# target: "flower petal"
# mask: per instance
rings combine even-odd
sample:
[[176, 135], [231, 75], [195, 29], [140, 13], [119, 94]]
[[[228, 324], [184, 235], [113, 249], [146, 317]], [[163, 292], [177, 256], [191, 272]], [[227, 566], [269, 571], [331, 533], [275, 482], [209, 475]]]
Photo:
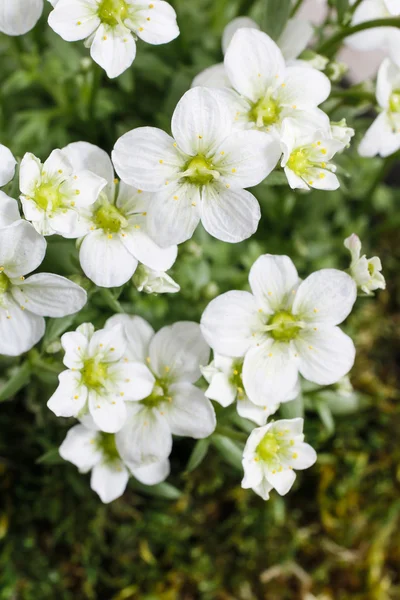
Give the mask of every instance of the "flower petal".
[[305, 72], [303, 67], [292, 66], [286, 68], [284, 80], [285, 86], [279, 88], [277, 98], [282, 106], [295, 107], [299, 109], [304, 109], [316, 107], [327, 99], [330, 93], [331, 87], [330, 81], [326, 75], [314, 68], [308, 68]]
[[359, 145], [358, 150], [359, 154], [364, 157], [371, 157], [379, 154], [382, 157], [387, 157], [400, 149], [400, 132], [396, 129], [394, 129], [391, 121], [388, 116], [387, 112], [382, 112], [373, 122], [365, 134]]
[[219, 63], [201, 71], [193, 80], [191, 87], [195, 87], [197, 86], [222, 89], [230, 86], [230, 82], [227, 76], [225, 68], [224, 63]]
[[289, 469], [285, 469], [276, 473], [270, 472], [268, 474], [268, 483], [282, 496], [287, 494], [290, 490], [294, 483], [296, 478], [296, 474], [294, 470]]
[[111, 464], [100, 463], [93, 467], [91, 478], [91, 487], [99, 496], [102, 502], [106, 504], [109, 503], [123, 495], [129, 479], [129, 475], [128, 471], [121, 461]]
[[[89, 343], [89, 339], [83, 332], [75, 331], [73, 332], [68, 332], [62, 335], [61, 339], [61, 343], [65, 353], [63, 361], [65, 365], [70, 369], [83, 369], [85, 357], [87, 356]], [[94, 327], [92, 332], [94, 334]]]
[[88, 353], [90, 357], [95, 357], [104, 362], [111, 363], [115, 363], [121, 360], [125, 353], [127, 344], [121, 324], [115, 324], [114, 326], [106, 329], [101, 329], [92, 334], [90, 339]]
[[[170, 464], [168, 459], [148, 465], [139, 468], [133, 467], [131, 470], [134, 477], [139, 481], [145, 485], [155, 485], [162, 482], [169, 476], [170, 472]], [[127, 466], [129, 467], [129, 463]]]
[[221, 372], [217, 372], [211, 379], [210, 384], [205, 393], [206, 397], [216, 401], [222, 406], [225, 407], [231, 405], [235, 401], [237, 393], [237, 389], [235, 385], [230, 382], [226, 374]]
[[88, 398], [90, 413], [96, 425], [101, 431], [109, 433], [115, 433], [121, 430], [127, 419], [127, 414], [126, 405], [123, 399], [115, 395], [111, 396], [99, 394], [92, 390], [90, 390]]
[[115, 386], [115, 391], [127, 401], [139, 401], [149, 396], [153, 389], [155, 382], [155, 378], [147, 367], [143, 364], [132, 362], [117, 362], [109, 367], [108, 372], [108, 376], [112, 379]]
[[222, 42], [222, 48], [223, 54], [225, 54], [234, 35], [239, 29], [247, 28], [259, 30], [260, 28], [258, 24], [252, 19], [248, 17], [237, 17], [227, 24], [223, 31]]
[[118, 324], [120, 324], [123, 328], [127, 343], [126, 355], [130, 361], [136, 361], [145, 363], [146, 359], [149, 354], [149, 347], [150, 341], [154, 335], [154, 331], [150, 324], [142, 318], [138, 316], [134, 316], [118, 314], [108, 319], [105, 325], [105, 329], [108, 329]]
[[[0, 143], [0, 187], [2, 187], [8, 183], [13, 179], [17, 162], [10, 150], [5, 146]], [[2, 17], [1, 13], [4, 7], [0, 7], [0, 31], [1, 29], [1, 25]]]
[[114, 179], [114, 169], [110, 158], [106, 152], [100, 148], [88, 142], [75, 142], [66, 146], [62, 151], [69, 160], [75, 172], [83, 170], [90, 171], [100, 177], [107, 181], [107, 185], [103, 190], [107, 197], [112, 202], [114, 199], [115, 188]]
[[17, 36], [22, 35], [33, 29], [42, 14], [43, 8], [43, 0], [29, 0], [29, 3], [24, 0], [15, 0], [9, 1], [8, 0], [0, 2], [0, 31], [11, 36]]
[[132, 224], [132, 228], [124, 230], [125, 235], [121, 240], [123, 244], [133, 257], [145, 265], [155, 270], [166, 271], [173, 266], [176, 259], [178, 250], [176, 245], [163, 248], [159, 247], [149, 236], [145, 231], [137, 230]]
[[288, 20], [286, 25], [278, 40], [278, 44], [286, 61], [292, 60], [298, 57], [305, 49], [313, 36], [314, 30], [309, 21], [296, 18], [292, 18]]
[[267, 314], [271, 314], [279, 310], [283, 310], [290, 307], [294, 296], [293, 292], [299, 284], [300, 280], [296, 268], [291, 259], [287, 256], [266, 254], [259, 257], [250, 269], [249, 278], [250, 286], [258, 304]]
[[31, 349], [43, 336], [45, 332], [45, 322], [43, 318], [35, 315], [27, 311], [22, 311], [20, 307], [15, 303], [11, 296], [7, 295], [2, 297], [2, 306], [0, 306], [0, 354], [11, 356], [17, 356]]
[[326, 324], [335, 325], [340, 324], [350, 313], [357, 297], [357, 287], [353, 279], [347, 274], [336, 269], [323, 269], [313, 273], [304, 280], [300, 285], [295, 296], [292, 312], [301, 319], [305, 319], [309, 322], [321, 322]]
[[81, 384], [81, 373], [70, 370], [66, 370], [59, 374], [59, 384], [56, 390], [47, 403], [48, 408], [53, 411], [56, 416], [61, 417], [68, 417], [77, 416], [84, 407], [87, 401], [88, 395], [87, 388]]
[[48, 22], [51, 28], [66, 41], [75, 41], [87, 38], [95, 31], [100, 24], [100, 20], [97, 14], [98, 3], [94, 0], [87, 0], [83, 3], [82, 0], [58, 0], [57, 4], [54, 9], [49, 15]]
[[314, 449], [309, 444], [305, 443], [299, 443], [301, 444], [296, 444], [294, 448], [297, 455], [293, 462], [293, 467], [297, 470], [301, 470], [306, 469], [312, 466], [317, 460], [317, 455]]
[[0, 243], [0, 267], [4, 267], [3, 270], [10, 279], [24, 276], [28, 273], [36, 269], [42, 262], [44, 258], [46, 250], [46, 243], [43, 237], [36, 232], [32, 225], [22, 220], [20, 220], [1, 230]]
[[201, 205], [201, 220], [204, 227], [208, 233], [216, 238], [226, 242], [235, 243], [240, 242], [252, 236], [257, 229], [261, 216], [260, 206], [257, 199], [249, 192], [245, 190], [235, 189], [227, 189], [228, 185], [214, 184], [204, 188]]
[[228, 356], [243, 356], [254, 343], [253, 333], [258, 332], [263, 325], [255, 299], [250, 293], [243, 291], [231, 291], [221, 295], [210, 302], [203, 314], [201, 320], [201, 329], [204, 337], [215, 352]]
[[136, 55], [136, 46], [135, 39], [127, 28], [123, 26], [110, 26], [102, 23], [98, 28], [92, 42], [90, 52], [92, 59], [105, 70], [109, 78], [116, 78], [129, 68], [132, 64]]
[[14, 199], [10, 197], [6, 194], [0, 190], [0, 228], [6, 227], [17, 221], [21, 219], [18, 206], [18, 202]]
[[216, 424], [215, 412], [211, 403], [205, 396], [203, 391], [189, 383], [172, 384], [168, 389], [173, 401], [163, 406], [163, 411], [166, 419], [174, 435], [187, 436], [197, 439], [201, 439], [209, 436], [215, 430]]
[[170, 42], [179, 36], [179, 29], [176, 19], [176, 12], [169, 3], [162, 0], [153, 0], [150, 5], [147, 0], [141, 0], [135, 3], [135, 21], [141, 25], [139, 28], [135, 27], [135, 33], [144, 41], [150, 44], [156, 45], [163, 44]]
[[298, 367], [300, 372], [303, 377], [311, 381], [320, 385], [329, 385], [335, 383], [349, 372], [354, 363], [355, 355], [355, 348], [352, 340], [337, 327], [323, 325], [312, 329], [302, 331], [299, 337], [294, 343], [299, 355]]
[[59, 454], [63, 459], [72, 463], [83, 473], [87, 472], [93, 468], [102, 458], [102, 454], [97, 447], [96, 442], [96, 432], [92, 431], [81, 425], [74, 425], [68, 432], [66, 437], [59, 448]]

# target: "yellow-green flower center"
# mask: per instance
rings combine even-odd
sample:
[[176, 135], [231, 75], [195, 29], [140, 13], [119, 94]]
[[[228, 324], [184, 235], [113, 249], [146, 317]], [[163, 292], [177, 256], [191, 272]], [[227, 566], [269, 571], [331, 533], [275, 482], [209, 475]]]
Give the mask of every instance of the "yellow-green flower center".
[[287, 311], [279, 311], [272, 316], [267, 324], [273, 326], [270, 331], [273, 338], [278, 341], [290, 341], [296, 337], [301, 328], [297, 324], [297, 320], [292, 314]]
[[400, 90], [395, 90], [391, 95], [389, 101], [389, 107], [391, 112], [400, 112]]
[[46, 181], [36, 188], [34, 193], [33, 200], [42, 210], [47, 211], [54, 211], [62, 206], [63, 202], [62, 197], [59, 190], [59, 184], [50, 181]]
[[104, 204], [97, 210], [94, 216], [94, 222], [97, 227], [102, 229], [108, 233], [115, 233], [119, 232], [122, 226], [126, 224], [126, 219], [122, 214], [114, 205], [108, 204]]
[[104, 363], [98, 362], [95, 358], [91, 358], [85, 361], [84, 366], [81, 372], [82, 374], [82, 383], [87, 387], [93, 389], [99, 389], [103, 386], [108, 374], [108, 365]]
[[270, 97], [267, 97], [260, 100], [255, 104], [253, 106], [249, 114], [250, 118], [256, 123], [257, 127], [267, 127], [277, 122], [279, 118], [280, 109], [278, 103]]
[[128, 6], [124, 0], [102, 0], [98, 9], [98, 15], [101, 21], [111, 26], [115, 26], [124, 21], [128, 16]]
[[282, 441], [273, 431], [268, 431], [259, 443], [256, 449], [256, 453], [257, 453], [260, 459], [267, 463], [275, 461], [281, 449], [281, 445]]
[[5, 273], [1, 272], [0, 273], [0, 297], [4, 295], [8, 290], [11, 284], [9, 279]]
[[185, 176], [189, 182], [198, 185], [205, 185], [210, 183], [219, 176], [219, 173], [215, 171], [212, 162], [201, 155], [198, 155], [189, 161], [185, 167]]
[[97, 439], [97, 448], [102, 452], [105, 462], [110, 464], [120, 460], [120, 456], [116, 446], [115, 439], [115, 435], [109, 433], [99, 432]]
[[230, 378], [230, 383], [236, 387], [239, 401], [244, 397], [244, 391], [242, 377], [243, 361], [235, 361], [233, 364], [233, 369], [232, 374]]
[[287, 163], [288, 168], [292, 170], [295, 174], [300, 176], [304, 175], [307, 171], [312, 165], [312, 164], [308, 157], [308, 154], [304, 148], [295, 149], [291, 154]]
[[167, 401], [171, 403], [171, 399], [168, 395], [168, 382], [166, 378], [162, 379], [156, 379], [152, 392], [149, 396], [142, 400], [141, 403], [145, 406], [151, 408], [159, 407], [163, 403]]

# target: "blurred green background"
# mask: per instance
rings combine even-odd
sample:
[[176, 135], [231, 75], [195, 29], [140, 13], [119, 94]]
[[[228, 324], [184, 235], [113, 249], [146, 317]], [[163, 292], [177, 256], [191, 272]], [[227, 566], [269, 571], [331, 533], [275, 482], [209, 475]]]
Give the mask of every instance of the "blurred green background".
[[[254, 191], [261, 204], [263, 216], [257, 234], [243, 244], [229, 245], [211, 238], [199, 228], [192, 240], [182, 245], [172, 275], [182, 287], [175, 296], [145, 296], [130, 286], [98, 293], [84, 281], [92, 295], [90, 305], [77, 318], [50, 321], [44, 342], [27, 356], [16, 360], [0, 358], [0, 379], [9, 391], [0, 390], [0, 549], [0, 600], [297, 600], [394, 600], [400, 597], [400, 436], [398, 366], [400, 357], [398, 164], [395, 159], [361, 159], [355, 150], [361, 136], [374, 117], [374, 89], [365, 85], [348, 92], [348, 82], [335, 83], [333, 97], [324, 107], [334, 121], [345, 117], [358, 134], [339, 162], [340, 191], [303, 193], [290, 191], [282, 173], [276, 172]], [[302, 277], [321, 267], [347, 268], [350, 262], [342, 240], [354, 231], [362, 238], [364, 253], [381, 256], [388, 288], [373, 298], [360, 298], [345, 329], [356, 341], [357, 359], [351, 378], [355, 391], [307, 389], [304, 395], [307, 440], [318, 450], [319, 459], [315, 467], [299, 475], [293, 491], [282, 500], [275, 492], [268, 503], [240, 487], [240, 440], [223, 435], [235, 412], [218, 409], [219, 429], [209, 442], [200, 446], [190, 439], [176, 439], [172, 456], [172, 474], [167, 485], [146, 488], [131, 480], [124, 497], [105, 507], [90, 489], [89, 478], [59, 458], [57, 450], [73, 420], [57, 419], [45, 405], [56, 385], [62, 356], [51, 352], [61, 333], [88, 319], [99, 326], [118, 309], [142, 315], [156, 327], [178, 320], [198, 320], [208, 301], [224, 290], [246, 288], [248, 270], [257, 257], [266, 252], [291, 255]], [[140, 43], [134, 66], [113, 82], [92, 62], [82, 43], [67, 44], [48, 27], [45, 15], [32, 33], [16, 39], [0, 35], [0, 140], [20, 158], [29, 150], [44, 160], [53, 149], [81, 139], [94, 143], [109, 151], [121, 133], [140, 125], [153, 125], [168, 130], [174, 106], [200, 70], [220, 60], [222, 28], [238, 14], [257, 13], [263, 3], [246, 0], [174, 0], [182, 35], [171, 44], [157, 47]], [[49, 248], [43, 269], [82, 279], [73, 241], [48, 237]], [[285, 407], [284, 416], [304, 410], [298, 405]], [[7, 192], [18, 194], [16, 181]], [[330, 18], [335, 22], [339, 13], [333, 9]]]

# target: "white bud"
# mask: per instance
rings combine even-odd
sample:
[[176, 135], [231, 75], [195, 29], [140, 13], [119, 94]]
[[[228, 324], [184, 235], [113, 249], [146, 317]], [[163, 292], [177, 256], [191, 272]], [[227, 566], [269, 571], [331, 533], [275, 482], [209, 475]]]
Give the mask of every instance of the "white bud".
[[160, 271], [156, 271], [149, 268], [142, 264], [137, 269], [133, 277], [133, 282], [138, 291], [143, 291], [148, 294], [157, 293], [175, 293], [179, 291], [180, 287], [167, 273]]
[[340, 122], [331, 122], [331, 130], [333, 139], [338, 141], [343, 144], [343, 149], [349, 147], [350, 142], [351, 138], [356, 134], [353, 128], [347, 126], [346, 119], [343, 118]]
[[378, 257], [373, 257], [367, 260], [366, 255], [360, 256], [361, 250], [361, 242], [356, 234], [353, 234], [344, 240], [344, 244], [351, 254], [350, 274], [360, 289], [367, 295], [372, 295], [372, 292], [378, 289], [386, 289], [386, 283], [384, 277], [381, 272], [382, 268], [381, 262]]

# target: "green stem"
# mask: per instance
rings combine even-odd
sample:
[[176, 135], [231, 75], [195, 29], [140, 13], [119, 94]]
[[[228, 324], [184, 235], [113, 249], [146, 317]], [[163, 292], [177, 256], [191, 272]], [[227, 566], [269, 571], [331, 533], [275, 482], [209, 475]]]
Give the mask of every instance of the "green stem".
[[292, 9], [290, 16], [291, 18], [295, 16], [296, 12], [297, 13], [303, 2], [303, 0], [297, 0]]
[[217, 427], [214, 433], [218, 434], [225, 437], [235, 440], [243, 442], [247, 441], [248, 435], [245, 433], [239, 432], [230, 428], [222, 426], [217, 426]]
[[400, 27], [400, 18], [396, 18], [385, 18], [369, 21], [353, 26], [346, 27], [321, 44], [318, 49], [317, 47], [316, 53], [328, 56], [335, 51], [337, 45], [344, 39], [349, 36], [362, 31], [378, 27]]

